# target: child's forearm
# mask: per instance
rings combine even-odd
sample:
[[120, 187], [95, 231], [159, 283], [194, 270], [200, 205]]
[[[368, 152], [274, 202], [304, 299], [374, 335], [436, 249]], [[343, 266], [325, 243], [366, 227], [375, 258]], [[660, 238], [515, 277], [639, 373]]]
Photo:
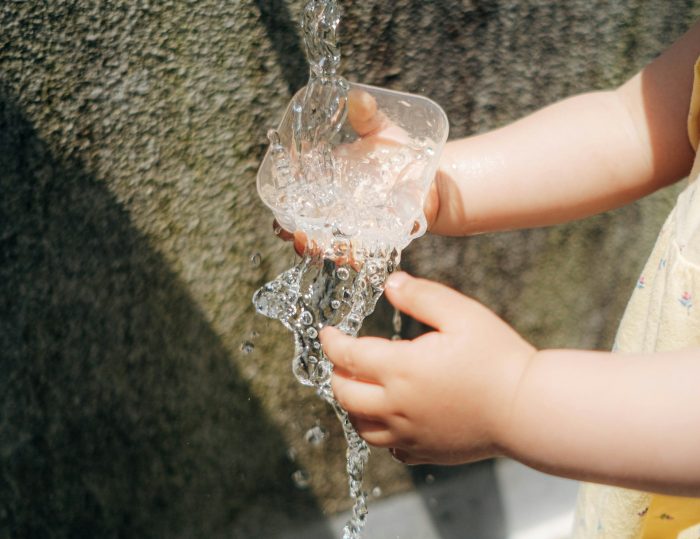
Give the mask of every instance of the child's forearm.
[[661, 56], [617, 90], [584, 94], [563, 100], [505, 127], [485, 134], [450, 142], [446, 145], [436, 180], [439, 202], [438, 215], [430, 230], [443, 235], [462, 235], [480, 232], [554, 224], [586, 216], [623, 205], [685, 176], [689, 172], [694, 155], [687, 137], [687, 116], [692, 86], [693, 64], [700, 52], [700, 26], [696, 25]]
[[700, 372], [700, 349], [694, 349], [652, 357], [566, 350], [538, 351], [525, 372], [513, 400], [512, 413], [500, 433], [505, 454], [546, 472], [573, 478], [678, 495], [700, 496], [700, 407], [698, 403]]
[[547, 225], [582, 217], [623, 204], [652, 190], [657, 186], [639, 180], [648, 176], [648, 159], [640, 156], [639, 137], [616, 92], [599, 92], [576, 96], [552, 105], [501, 129], [471, 138], [453, 141], [446, 146], [437, 179], [440, 204], [437, 220], [430, 230], [436, 233], [448, 235], [462, 235], [480, 232]]

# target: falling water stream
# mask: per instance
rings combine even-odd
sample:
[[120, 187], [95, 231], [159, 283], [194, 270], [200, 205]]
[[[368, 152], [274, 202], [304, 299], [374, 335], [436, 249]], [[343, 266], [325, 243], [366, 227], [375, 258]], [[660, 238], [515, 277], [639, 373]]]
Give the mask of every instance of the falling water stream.
[[[265, 186], [267, 198], [287, 207], [302, 222], [319, 233], [310, 235], [306, 253], [300, 262], [258, 290], [253, 299], [256, 310], [265, 316], [279, 320], [294, 334], [295, 347], [292, 372], [301, 383], [315, 388], [318, 395], [330, 405], [340, 420], [347, 443], [347, 469], [350, 495], [353, 501], [352, 515], [343, 531], [343, 539], [359, 539], [367, 518], [367, 493], [363, 488], [363, 479], [370, 448], [356, 433], [347, 413], [334, 398], [331, 386], [332, 365], [325, 356], [319, 340], [319, 332], [326, 325], [334, 326], [349, 335], [356, 336], [365, 317], [373, 311], [389, 274], [398, 267], [401, 243], [391, 239], [390, 230], [411, 231], [413, 221], [407, 225], [406, 216], [415, 214], [415, 205], [403, 211], [377, 213], [377, 200], [387, 199], [397, 176], [414, 162], [429, 158], [431, 149], [419, 145], [377, 149], [359, 161], [341, 160], [338, 136], [346, 120], [349, 84], [336, 73], [341, 58], [336, 42], [336, 29], [341, 15], [335, 0], [309, 0], [304, 10], [301, 24], [310, 71], [308, 85], [292, 102], [291, 141], [284, 143], [276, 129], [268, 132], [271, 183]], [[400, 318], [394, 317], [395, 330], [400, 330]], [[402, 232], [405, 246], [407, 234]], [[385, 224], [377, 219], [389, 219]]]

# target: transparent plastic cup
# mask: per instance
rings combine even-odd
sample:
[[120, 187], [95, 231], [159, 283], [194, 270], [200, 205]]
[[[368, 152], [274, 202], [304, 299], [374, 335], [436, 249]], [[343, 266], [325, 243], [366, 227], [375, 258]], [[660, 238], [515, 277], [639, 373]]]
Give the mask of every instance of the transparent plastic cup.
[[[257, 174], [257, 186], [260, 197], [272, 211], [278, 223], [288, 231], [302, 231], [319, 246], [326, 247], [339, 237], [365, 249], [403, 248], [413, 239], [425, 233], [426, 225], [423, 206], [438, 166], [439, 157], [450, 129], [446, 115], [439, 105], [426, 97], [349, 82], [350, 91], [366, 92], [375, 100], [382, 128], [361, 138], [348, 120], [331, 141], [334, 165], [332, 174], [315, 173], [313, 167], [304, 167], [304, 172], [286, 185], [280, 185], [275, 178], [273, 148], [268, 149]], [[278, 128], [279, 142], [288, 153], [292, 163], [300, 161], [293, 146], [293, 108], [303, 100], [303, 88], [292, 99]]]

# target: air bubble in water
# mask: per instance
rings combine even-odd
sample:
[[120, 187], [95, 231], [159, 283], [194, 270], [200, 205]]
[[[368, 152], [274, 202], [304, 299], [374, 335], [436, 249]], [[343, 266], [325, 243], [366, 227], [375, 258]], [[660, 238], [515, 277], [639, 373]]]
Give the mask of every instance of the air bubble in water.
[[307, 326], [313, 323], [313, 315], [308, 311], [302, 311], [300, 318], [302, 324], [307, 325]]
[[255, 347], [253, 343], [249, 341], [245, 341], [241, 344], [240, 349], [244, 354], [248, 354], [252, 352], [253, 352]]
[[434, 475], [430, 474], [427, 474], [425, 477], [425, 483], [428, 484], [433, 484], [435, 481], [435, 479]]
[[254, 267], [259, 267], [261, 263], [261, 257], [260, 253], [254, 253], [250, 258], [251, 265]]
[[300, 357], [294, 359], [292, 367], [293, 372], [298, 381], [304, 385], [313, 386], [314, 382], [310, 378], [310, 374], [308, 370], [308, 366], [305, 360]]
[[317, 446], [323, 443], [327, 436], [328, 432], [326, 429], [319, 425], [317, 425], [309, 429], [305, 434], [305, 438], [306, 442], [313, 446]]
[[[347, 413], [335, 400], [331, 386], [332, 364], [323, 356], [318, 336], [318, 328], [322, 325], [334, 325], [349, 335], [356, 335], [365, 317], [372, 312], [382, 292], [383, 285], [376, 288], [369, 283], [374, 275], [383, 281], [389, 273], [388, 269], [397, 266], [399, 253], [395, 250], [371, 251], [363, 249], [355, 249], [360, 258], [356, 268], [337, 267], [334, 262], [316, 254], [306, 254], [297, 265], [283, 273], [275, 280], [263, 286], [253, 297], [258, 312], [279, 320], [295, 334], [295, 358], [292, 365], [294, 374], [302, 384], [315, 387], [318, 395], [329, 403], [340, 420], [348, 444], [347, 467], [351, 497], [354, 501], [353, 517], [346, 527], [349, 539], [358, 539], [367, 514], [366, 500], [368, 494], [362, 490], [362, 481], [370, 449], [354, 429]], [[336, 308], [330, 311], [321, 307], [329, 305]], [[349, 306], [349, 312], [341, 309], [343, 305]]]
[[346, 280], [349, 278], [350, 274], [349, 270], [345, 267], [341, 267], [336, 270], [336, 274], [339, 279], [342, 280]]
[[310, 478], [307, 472], [301, 469], [295, 471], [292, 475], [292, 479], [296, 487], [303, 490], [308, 488], [310, 483]]
[[[426, 140], [422, 147], [398, 146], [378, 149], [363, 162], [342, 154], [343, 148], [333, 148], [346, 118], [348, 83], [336, 73], [341, 59], [335, 34], [340, 15], [336, 0], [309, 0], [304, 8], [302, 27], [306, 53], [311, 69], [306, 90], [291, 103], [291, 130], [280, 133], [269, 131], [272, 186], [260, 194], [266, 202], [276, 208], [275, 213], [289, 218], [279, 222], [287, 231], [294, 227], [304, 230], [317, 250], [313, 256], [307, 252], [295, 266], [255, 293], [254, 302], [258, 312], [282, 322], [295, 336], [294, 374], [302, 384], [315, 387], [317, 394], [331, 406], [339, 419], [348, 445], [347, 460], [348, 483], [353, 501], [352, 517], [344, 529], [344, 539], [359, 539], [367, 514], [367, 493], [361, 489], [369, 448], [356, 432], [347, 413], [334, 398], [330, 382], [331, 364], [323, 354], [317, 337], [320, 326], [332, 325], [351, 335], [356, 335], [364, 319], [372, 312], [383, 288], [384, 281], [398, 262], [400, 250], [411, 239], [407, 233], [415, 217], [376, 211], [379, 202], [390, 199], [393, 186], [399, 180], [410, 185], [420, 181], [415, 164], [425, 155], [424, 147], [435, 142]], [[297, 488], [309, 488], [309, 478], [305, 471], [297, 470], [292, 476]], [[318, 425], [307, 433], [312, 444], [319, 436]], [[283, 231], [277, 225], [275, 234]], [[320, 234], [314, 238], [308, 231]]]
[[349, 331], [354, 334], [360, 329], [361, 323], [361, 319], [355, 314], [350, 314], [347, 319], [346, 324]]

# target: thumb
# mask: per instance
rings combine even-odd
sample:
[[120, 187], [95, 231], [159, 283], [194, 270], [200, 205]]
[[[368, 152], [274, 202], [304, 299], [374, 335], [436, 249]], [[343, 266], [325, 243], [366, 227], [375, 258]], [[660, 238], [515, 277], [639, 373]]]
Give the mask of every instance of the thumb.
[[348, 94], [348, 120], [355, 131], [359, 136], [367, 136], [379, 130], [385, 122], [384, 116], [378, 109], [376, 99], [366, 91], [359, 89], [352, 89]]
[[439, 211], [439, 192], [437, 184], [437, 179], [431, 185], [430, 190], [429, 190], [424, 203], [424, 212], [426, 219], [428, 230], [431, 230], [437, 219]]
[[390, 302], [399, 310], [424, 323], [438, 330], [446, 330], [463, 329], [462, 317], [456, 315], [471, 305], [471, 300], [451, 288], [435, 282], [423, 279], [415, 278], [404, 272], [396, 272], [388, 278], [385, 287], [385, 293]]

